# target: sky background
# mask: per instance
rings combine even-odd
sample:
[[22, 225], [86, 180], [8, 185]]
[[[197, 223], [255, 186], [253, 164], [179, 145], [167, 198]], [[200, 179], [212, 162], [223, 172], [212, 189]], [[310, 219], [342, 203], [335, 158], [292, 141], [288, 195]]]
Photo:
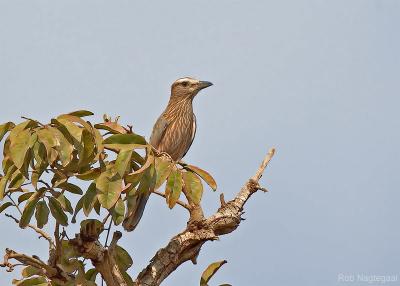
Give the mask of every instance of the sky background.
[[[59, 114], [87, 108], [97, 114], [90, 120], [100, 122], [102, 114], [120, 115], [122, 124], [133, 124], [135, 132], [149, 136], [154, 122], [165, 107], [169, 97], [170, 85], [177, 77], [190, 76], [214, 82], [214, 86], [200, 93], [193, 103], [198, 123], [197, 136], [185, 160], [211, 172], [219, 184], [218, 193], [206, 190], [204, 200], [206, 214], [214, 213], [219, 204], [219, 195], [222, 191], [227, 199], [231, 198], [254, 172], [270, 147], [278, 150], [260, 183], [271, 192], [255, 194], [246, 206], [245, 220], [234, 233], [204, 244], [196, 266], [187, 262], [165, 280], [164, 285], [197, 285], [202, 272], [209, 263], [224, 259], [228, 260], [209, 285], [225, 283], [239, 285], [367, 285], [363, 282], [345, 283], [338, 281], [338, 275], [398, 275], [398, 281], [388, 285], [400, 285], [400, 208], [399, 146], [400, 68], [400, 0], [273, 1], [10, 1], [0, 0], [0, 122], [19, 121], [22, 115], [46, 121]], [[121, 244], [133, 255], [134, 265], [129, 272], [134, 276], [145, 266], [157, 249], [166, 244], [170, 237], [183, 229], [187, 218], [185, 211], [175, 207], [171, 212], [160, 197], [151, 197], [139, 227], [132, 233], [124, 234]], [[21, 231], [13, 222], [1, 216], [0, 250], [9, 247], [21, 252], [40, 255], [47, 261], [47, 244], [28, 230]], [[1, 268], [0, 285], [11, 285], [10, 280], [19, 276], [19, 269], [9, 275]]]

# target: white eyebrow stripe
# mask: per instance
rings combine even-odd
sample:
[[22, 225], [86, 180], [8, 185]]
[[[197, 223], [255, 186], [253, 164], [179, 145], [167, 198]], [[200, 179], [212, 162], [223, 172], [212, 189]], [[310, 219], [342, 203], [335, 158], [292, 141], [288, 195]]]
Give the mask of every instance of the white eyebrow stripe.
[[193, 78], [187, 77], [183, 77], [185, 78], [181, 78], [175, 81], [177, 83], [185, 82], [186, 81], [193, 82], [197, 82], [197, 80]]

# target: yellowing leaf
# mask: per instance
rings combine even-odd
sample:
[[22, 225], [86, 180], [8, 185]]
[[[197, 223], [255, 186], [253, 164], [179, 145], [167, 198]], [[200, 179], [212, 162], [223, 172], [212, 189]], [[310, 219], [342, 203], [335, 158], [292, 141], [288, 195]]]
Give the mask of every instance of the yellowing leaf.
[[170, 174], [172, 170], [173, 164], [169, 160], [165, 160], [159, 157], [156, 157], [155, 160], [156, 178], [155, 189], [158, 189], [165, 181]]
[[16, 168], [17, 167], [13, 166], [9, 168], [7, 168], [7, 170], [6, 175], [0, 179], [0, 200], [2, 200], [4, 198], [5, 190], [7, 186], [7, 184], [9, 180], [12, 175], [16, 170]]
[[126, 133], [126, 130], [120, 125], [116, 122], [105, 122], [100, 124], [96, 124], [93, 126], [97, 129], [106, 130], [114, 134], [122, 134]]
[[11, 122], [7, 122], [7, 123], [0, 125], [0, 141], [2, 140], [5, 134], [13, 128], [15, 127], [15, 124]]
[[82, 167], [91, 162], [95, 157], [96, 156], [95, 151], [95, 138], [94, 138], [92, 133], [86, 129], [84, 129], [82, 133], [82, 141], [83, 149], [82, 147], [79, 153], [79, 160], [78, 165]]
[[68, 113], [68, 114], [73, 116], [82, 117], [94, 115], [95, 114], [90, 111], [84, 110], [79, 110], [77, 111], [76, 111]]
[[219, 268], [227, 262], [228, 261], [225, 260], [221, 261], [215, 262], [209, 265], [203, 273], [200, 280], [200, 286], [207, 286], [209, 281], [219, 269]]
[[114, 164], [114, 167], [112, 172], [112, 176], [114, 176], [118, 174], [121, 179], [128, 170], [129, 172], [130, 163], [132, 154], [132, 150], [121, 150], [118, 154], [116, 160]]
[[100, 203], [103, 207], [108, 209], [112, 208], [117, 201], [122, 191], [122, 179], [113, 177], [112, 178], [111, 169], [104, 172], [96, 179], [97, 197]]
[[213, 177], [207, 172], [198, 167], [191, 165], [186, 165], [185, 168], [190, 170], [194, 172], [200, 176], [215, 192], [217, 188], [217, 184]]
[[181, 173], [179, 170], [175, 170], [173, 171], [172, 171], [168, 178], [165, 191], [166, 199], [168, 206], [172, 209], [175, 205], [179, 198], [182, 190], [182, 178]]
[[21, 169], [25, 161], [26, 155], [29, 149], [29, 140], [31, 135], [29, 129], [24, 129], [26, 130], [23, 130], [19, 133], [15, 135], [15, 137], [11, 141], [10, 150], [10, 154], [11, 158], [15, 165], [18, 169]]
[[38, 276], [40, 277], [34, 277], [23, 280], [13, 282], [14, 285], [17, 286], [46, 286], [50, 285], [47, 281], [45, 277]]
[[52, 132], [53, 136], [57, 139], [58, 143], [56, 147], [57, 152], [58, 150], [60, 160], [63, 166], [67, 166], [70, 162], [72, 159], [72, 153], [74, 149], [73, 146], [67, 139], [59, 129], [55, 128], [48, 129]]
[[196, 204], [199, 204], [201, 200], [203, 192], [203, 186], [200, 179], [195, 173], [191, 172], [183, 172], [183, 178], [185, 185], [186, 193], [191, 201]]

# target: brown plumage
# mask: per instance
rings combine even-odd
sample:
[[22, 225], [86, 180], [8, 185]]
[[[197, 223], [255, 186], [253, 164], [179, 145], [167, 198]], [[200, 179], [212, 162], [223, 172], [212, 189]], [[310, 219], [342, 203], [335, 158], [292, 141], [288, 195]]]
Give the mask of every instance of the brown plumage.
[[[165, 110], [160, 116], [154, 125], [150, 140], [150, 144], [159, 151], [168, 153], [174, 161], [178, 161], [182, 159], [190, 148], [196, 133], [196, 118], [193, 112], [192, 102], [197, 93], [201, 90], [212, 85], [212, 83], [205, 81], [201, 81], [187, 77], [176, 80], [171, 87], [171, 94], [169, 102]], [[136, 206], [129, 216], [125, 219], [123, 225], [126, 230], [130, 231], [134, 230], [141, 218], [151, 190], [146, 193], [138, 194], [136, 200]]]

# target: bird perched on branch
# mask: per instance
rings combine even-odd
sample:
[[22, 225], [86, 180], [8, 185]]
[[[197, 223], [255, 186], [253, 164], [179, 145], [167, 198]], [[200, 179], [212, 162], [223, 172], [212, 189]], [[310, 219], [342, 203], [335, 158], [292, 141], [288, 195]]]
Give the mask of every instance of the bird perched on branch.
[[[212, 85], [212, 83], [207, 81], [200, 81], [193, 78], [186, 77], [176, 80], [171, 87], [171, 94], [169, 102], [166, 108], [155, 123], [150, 139], [150, 144], [160, 152], [168, 153], [174, 161], [178, 161], [182, 159], [188, 151], [194, 139], [196, 131], [196, 118], [193, 109], [192, 103], [195, 96], [203, 89]], [[133, 231], [142, 217], [143, 212], [151, 191], [137, 195], [136, 204], [133, 210], [123, 222], [124, 229], [128, 231]]]

